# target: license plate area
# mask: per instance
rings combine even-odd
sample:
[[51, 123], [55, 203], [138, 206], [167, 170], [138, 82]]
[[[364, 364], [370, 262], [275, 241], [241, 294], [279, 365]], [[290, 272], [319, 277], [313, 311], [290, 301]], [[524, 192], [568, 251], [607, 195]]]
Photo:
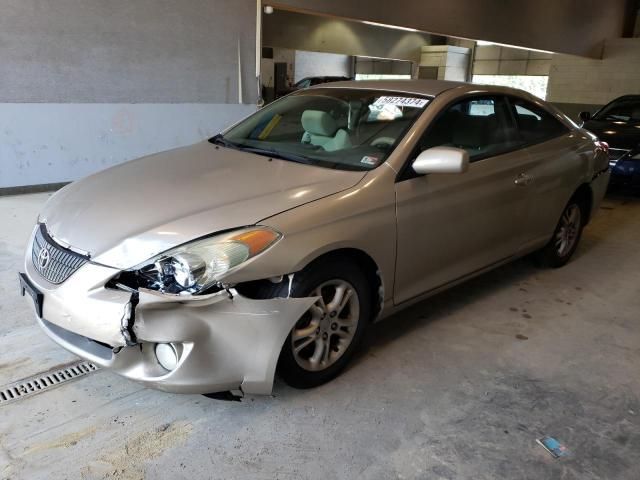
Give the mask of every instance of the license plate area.
[[20, 292], [23, 297], [27, 292], [33, 300], [35, 307], [36, 313], [40, 319], [42, 316], [44, 296], [31, 282], [28, 278], [25, 273], [19, 273], [20, 288]]

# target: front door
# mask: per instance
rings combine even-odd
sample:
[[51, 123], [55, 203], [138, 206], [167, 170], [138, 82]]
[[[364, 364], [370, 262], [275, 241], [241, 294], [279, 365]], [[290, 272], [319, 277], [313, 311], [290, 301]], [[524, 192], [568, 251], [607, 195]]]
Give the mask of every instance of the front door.
[[442, 145], [465, 149], [469, 152], [471, 164], [467, 172], [459, 174], [408, 175], [396, 182], [397, 214], [397, 256], [394, 301], [398, 304], [468, 275], [514, 255], [521, 247], [526, 222], [527, 186], [520, 176], [530, 160], [519, 148], [520, 141], [506, 102], [501, 96], [481, 97], [473, 96], [463, 100], [445, 109], [426, 130], [413, 157], [422, 150]]

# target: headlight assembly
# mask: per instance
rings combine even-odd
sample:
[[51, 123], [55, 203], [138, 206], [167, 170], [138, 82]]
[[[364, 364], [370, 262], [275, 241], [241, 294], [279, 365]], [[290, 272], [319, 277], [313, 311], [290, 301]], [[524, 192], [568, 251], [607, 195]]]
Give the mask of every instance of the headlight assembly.
[[195, 294], [203, 292], [220, 283], [224, 276], [275, 244], [283, 235], [267, 227], [252, 227], [191, 242], [165, 252], [147, 261], [134, 269], [140, 286], [167, 293], [184, 293]]

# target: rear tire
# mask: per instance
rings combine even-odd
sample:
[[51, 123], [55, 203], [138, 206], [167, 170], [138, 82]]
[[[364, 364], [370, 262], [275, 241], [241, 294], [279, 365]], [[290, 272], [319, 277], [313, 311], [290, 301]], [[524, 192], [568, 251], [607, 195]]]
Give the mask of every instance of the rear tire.
[[579, 198], [574, 197], [569, 201], [562, 214], [551, 239], [547, 245], [535, 254], [539, 265], [554, 268], [558, 268], [564, 266], [570, 259], [574, 253], [580, 240], [586, 217], [586, 210], [584, 205]]
[[[294, 275], [290, 293], [292, 297], [318, 296], [322, 297], [298, 321], [286, 339], [279, 357], [277, 370], [281, 378], [289, 385], [296, 388], [311, 388], [325, 383], [336, 377], [346, 366], [361, 343], [372, 315], [372, 292], [366, 276], [359, 268], [347, 259], [336, 257], [312, 263], [309, 267]], [[265, 287], [268, 291], [262, 290], [262, 297], [286, 297], [289, 292], [289, 282], [285, 280], [279, 284]]]

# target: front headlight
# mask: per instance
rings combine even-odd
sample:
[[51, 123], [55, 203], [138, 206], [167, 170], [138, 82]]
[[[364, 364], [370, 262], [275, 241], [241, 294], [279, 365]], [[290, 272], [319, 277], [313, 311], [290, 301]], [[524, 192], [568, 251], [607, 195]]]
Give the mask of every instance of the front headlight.
[[220, 283], [224, 276], [275, 244], [283, 235], [267, 227], [252, 227], [191, 242], [163, 253], [147, 261], [134, 269], [141, 286], [168, 293], [187, 293], [194, 294], [203, 292]]

